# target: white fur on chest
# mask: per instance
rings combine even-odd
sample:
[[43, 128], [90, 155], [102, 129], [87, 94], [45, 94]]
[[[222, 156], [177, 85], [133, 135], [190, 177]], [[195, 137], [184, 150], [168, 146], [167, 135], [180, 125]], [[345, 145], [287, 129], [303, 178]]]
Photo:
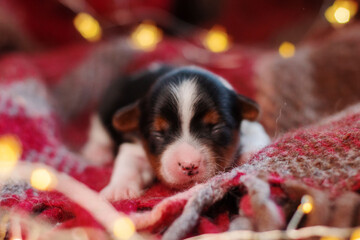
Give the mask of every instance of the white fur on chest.
[[261, 149], [266, 146], [270, 143], [270, 138], [263, 127], [259, 122], [253, 122], [245, 120], [243, 120], [241, 124], [241, 128], [240, 129], [241, 133], [240, 140], [240, 145], [242, 149], [242, 154], [254, 153], [255, 152]]

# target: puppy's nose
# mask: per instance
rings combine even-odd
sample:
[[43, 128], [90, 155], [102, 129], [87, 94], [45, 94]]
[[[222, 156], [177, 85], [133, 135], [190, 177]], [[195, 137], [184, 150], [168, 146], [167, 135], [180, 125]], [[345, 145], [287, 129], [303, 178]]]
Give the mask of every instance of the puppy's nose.
[[175, 168], [174, 171], [183, 176], [193, 176], [199, 174], [202, 162], [203, 162], [203, 156], [200, 151], [193, 146], [188, 143], [181, 143], [176, 146], [176, 150], [174, 151], [175, 159], [173, 167]]
[[184, 163], [178, 162], [178, 165], [181, 169], [184, 174], [188, 176], [192, 176], [198, 174], [199, 172], [198, 170], [199, 166], [191, 163], [190, 164], [188, 163]]

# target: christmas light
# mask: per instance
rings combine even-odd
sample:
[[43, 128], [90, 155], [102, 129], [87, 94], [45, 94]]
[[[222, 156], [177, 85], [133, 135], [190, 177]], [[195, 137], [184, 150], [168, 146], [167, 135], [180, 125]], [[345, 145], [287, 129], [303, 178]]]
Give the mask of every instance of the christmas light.
[[96, 41], [100, 40], [102, 33], [102, 31], [99, 22], [94, 18], [90, 15], [82, 12], [82, 13], [77, 14], [73, 21], [74, 25], [77, 30], [83, 37], [89, 41]]
[[307, 195], [303, 196], [303, 197], [301, 201], [301, 205], [299, 206], [302, 212], [306, 214], [308, 214], [312, 211], [313, 207], [313, 201], [311, 196]]
[[358, 3], [355, 1], [342, 0], [338, 0], [326, 10], [325, 15], [327, 21], [331, 23], [334, 27], [340, 26], [349, 22], [353, 16], [355, 16], [356, 13], [358, 9]]
[[342, 239], [337, 237], [331, 236], [324, 236], [319, 239], [321, 240], [340, 240]]
[[36, 189], [44, 191], [45, 190], [49, 190], [55, 186], [56, 182], [55, 178], [47, 169], [41, 168], [40, 169], [36, 169], [32, 172], [30, 180], [32, 187], [36, 188]]
[[115, 236], [120, 239], [128, 239], [132, 237], [135, 232], [135, 227], [131, 219], [127, 217], [121, 217], [115, 221], [113, 231]]
[[358, 228], [354, 230], [350, 238], [350, 240], [360, 240], [360, 228]]
[[313, 200], [311, 196], [309, 195], [304, 195], [301, 200], [301, 204], [298, 207], [295, 213], [291, 219], [287, 227], [287, 230], [291, 230], [296, 229], [302, 218], [304, 214], [308, 214], [312, 211], [313, 207]]
[[350, 11], [348, 9], [341, 7], [340, 7], [335, 10], [334, 16], [337, 22], [341, 24], [345, 24], [345, 23], [349, 22], [350, 18]]
[[208, 32], [204, 39], [203, 43], [205, 47], [209, 50], [213, 52], [221, 52], [226, 51], [229, 47], [229, 39], [228, 35], [223, 27], [216, 25]]
[[156, 27], [154, 23], [150, 21], [146, 21], [142, 23], [132, 32], [131, 37], [131, 42], [134, 47], [140, 49], [148, 51], [153, 50], [156, 46], [161, 40], [163, 35], [161, 30], [160, 29]]
[[279, 48], [279, 54], [284, 58], [290, 58], [294, 56], [295, 52], [295, 47], [293, 43], [289, 42], [286, 41], [282, 43]]
[[242, 240], [265, 239], [271, 240], [290, 239], [306, 239], [316, 237], [317, 240], [320, 237], [321, 240], [337, 240], [348, 239], [350, 236], [350, 240], [355, 240], [351, 238], [356, 231], [358, 230], [350, 228], [338, 228], [322, 226], [311, 226], [302, 228], [283, 231], [279, 230], [274, 230], [262, 232], [258, 232], [247, 230], [240, 230], [221, 233], [215, 234], [205, 234], [193, 237], [187, 238], [185, 240], [216, 240], [220, 239], [235, 240], [242, 239]]
[[0, 170], [1, 176], [4, 176], [10, 173], [17, 163], [21, 155], [22, 151], [22, 147], [21, 143], [16, 136], [10, 135], [4, 135], [0, 137]]

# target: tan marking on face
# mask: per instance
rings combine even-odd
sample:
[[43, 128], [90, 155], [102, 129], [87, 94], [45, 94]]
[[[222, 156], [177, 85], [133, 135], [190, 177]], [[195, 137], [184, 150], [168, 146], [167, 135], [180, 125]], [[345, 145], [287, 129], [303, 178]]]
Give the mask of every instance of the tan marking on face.
[[155, 131], [163, 131], [168, 129], [169, 128], [169, 124], [168, 121], [161, 117], [156, 117], [154, 120], [153, 126]]
[[219, 123], [220, 117], [218, 113], [219, 112], [217, 112], [213, 110], [210, 111], [204, 116], [203, 121], [205, 124], [211, 124], [215, 125], [215, 124]]

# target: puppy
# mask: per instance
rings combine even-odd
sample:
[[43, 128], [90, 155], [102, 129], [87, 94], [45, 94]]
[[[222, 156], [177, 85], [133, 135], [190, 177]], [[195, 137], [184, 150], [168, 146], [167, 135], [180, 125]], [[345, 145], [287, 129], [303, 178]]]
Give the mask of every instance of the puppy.
[[146, 186], [156, 177], [162, 182], [170, 187], [179, 189], [188, 187], [194, 184], [203, 182], [220, 172], [223, 172], [236, 165], [241, 154], [247, 154], [261, 148], [269, 143], [269, 138], [260, 124], [256, 122], [259, 112], [259, 107], [254, 101], [235, 92], [229, 83], [220, 77], [206, 70], [195, 67], [187, 67], [175, 68], [163, 65], [156, 65], [142, 72], [114, 82], [106, 93], [99, 107], [98, 113], [93, 116], [89, 136], [89, 140], [84, 149], [85, 157], [97, 163], [103, 163], [109, 161], [116, 155], [114, 167], [110, 182], [101, 192], [104, 197], [110, 200], [139, 197]]

